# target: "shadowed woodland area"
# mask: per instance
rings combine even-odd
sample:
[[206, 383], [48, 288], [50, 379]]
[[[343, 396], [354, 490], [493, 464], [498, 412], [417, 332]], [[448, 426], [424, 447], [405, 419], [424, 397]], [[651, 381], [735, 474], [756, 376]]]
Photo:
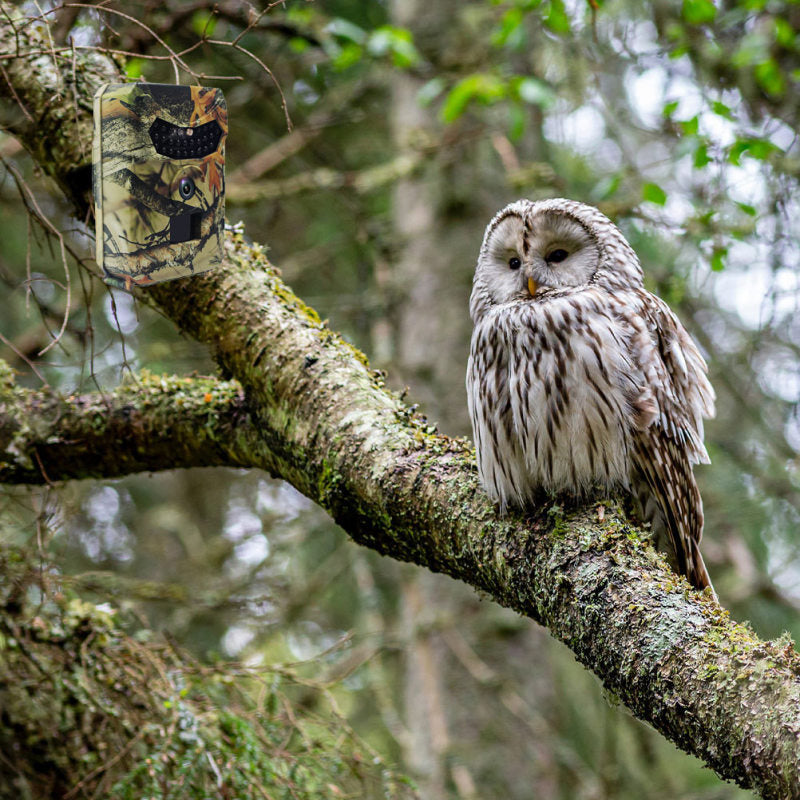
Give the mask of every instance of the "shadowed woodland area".
[[[0, 797], [455, 798], [652, 798], [696, 800], [800, 796], [800, 663], [793, 641], [800, 633], [800, 476], [797, 183], [800, 172], [800, 6], [791, 2], [564, 2], [560, 0], [324, 0], [245, 4], [164, 2], [0, 4], [0, 285]], [[580, 506], [556, 496], [524, 515], [500, 519], [477, 486], [464, 385], [470, 330], [468, 296], [483, 229], [496, 210], [515, 198], [569, 197], [595, 205], [618, 224], [642, 261], [647, 287], [670, 303], [702, 348], [719, 401], [705, 436], [712, 464], [696, 469], [707, 517], [702, 549], [723, 609], [670, 572], [613, 497]], [[104, 81], [134, 80], [219, 86], [228, 103], [225, 264], [208, 274], [127, 294], [104, 286], [95, 263], [90, 177], [92, 95]]]

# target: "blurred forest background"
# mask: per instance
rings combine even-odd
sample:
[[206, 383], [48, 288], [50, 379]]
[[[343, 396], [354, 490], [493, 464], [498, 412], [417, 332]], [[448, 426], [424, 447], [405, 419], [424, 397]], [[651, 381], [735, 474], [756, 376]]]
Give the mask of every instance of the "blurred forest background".
[[[42, 1], [21, 6], [31, 16], [45, 15], [53, 42], [113, 49], [130, 79], [175, 82], [165, 42], [207, 83], [224, 89], [231, 117], [227, 149], [227, 216], [264, 245], [292, 288], [353, 343], [446, 434], [469, 435], [464, 378], [470, 331], [467, 296], [484, 227], [496, 210], [515, 198], [571, 197], [596, 205], [617, 222], [641, 258], [648, 287], [670, 303], [703, 348], [719, 398], [717, 418], [706, 427], [712, 466], [697, 469], [706, 511], [705, 558], [723, 604], [764, 638], [800, 633], [800, 418], [799, 261], [800, 4], [778, 0], [691, 0], [645, 3], [634, 0], [292, 0], [270, 3], [148, 1], [60, 6]], [[284, 673], [320, 685], [363, 742], [399, 772], [413, 777], [423, 798], [592, 798], [746, 798], [626, 713], [548, 632], [482, 598], [453, 580], [391, 561], [354, 545], [322, 512], [289, 486], [256, 472], [201, 469], [1, 493], [2, 538], [47, 553], [72, 589], [120, 609], [128, 624], [163, 631], [203, 663], [231, 659], [256, 667], [285, 664]], [[0, 191], [0, 353], [32, 388], [47, 382], [65, 393], [114, 388], [131, 373], [215, 374], [209, 354], [163, 318], [98, 280], [88, 230], [72, 221], [58, 193], [11, 136], [3, 136]], [[61, 261], [57, 244], [28, 213], [19, 187], [23, 180], [80, 260]], [[11, 123], [20, 110], [7, 103], [1, 121]]]

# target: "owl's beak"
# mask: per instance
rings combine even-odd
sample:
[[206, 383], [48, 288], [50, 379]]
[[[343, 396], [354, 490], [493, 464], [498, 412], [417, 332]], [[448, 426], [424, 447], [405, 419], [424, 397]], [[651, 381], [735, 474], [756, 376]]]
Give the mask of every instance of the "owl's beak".
[[531, 277], [529, 276], [527, 286], [528, 284], [528, 290], [531, 296], [534, 297], [538, 288], [536, 281]]

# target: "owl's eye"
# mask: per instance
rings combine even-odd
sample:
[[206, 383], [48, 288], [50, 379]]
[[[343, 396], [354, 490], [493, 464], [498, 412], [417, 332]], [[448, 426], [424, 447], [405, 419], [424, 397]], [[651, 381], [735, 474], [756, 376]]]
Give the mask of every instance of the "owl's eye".
[[547, 263], [558, 263], [564, 261], [569, 255], [567, 251], [563, 249], [557, 249], [552, 251], [544, 257]]
[[517, 257], [511, 257], [508, 262], [509, 267], [513, 270], [518, 270], [521, 266], [521, 260]]

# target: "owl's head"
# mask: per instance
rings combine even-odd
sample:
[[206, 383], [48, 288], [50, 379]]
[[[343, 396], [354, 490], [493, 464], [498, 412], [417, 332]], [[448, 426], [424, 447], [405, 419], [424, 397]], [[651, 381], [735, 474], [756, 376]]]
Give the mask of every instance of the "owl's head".
[[542, 301], [556, 293], [575, 291], [597, 284], [613, 290], [642, 285], [642, 274], [637, 257], [619, 230], [596, 208], [563, 198], [535, 202], [519, 200], [500, 211], [487, 226], [474, 277], [471, 305], [472, 318], [476, 319], [492, 306], [515, 301]]

